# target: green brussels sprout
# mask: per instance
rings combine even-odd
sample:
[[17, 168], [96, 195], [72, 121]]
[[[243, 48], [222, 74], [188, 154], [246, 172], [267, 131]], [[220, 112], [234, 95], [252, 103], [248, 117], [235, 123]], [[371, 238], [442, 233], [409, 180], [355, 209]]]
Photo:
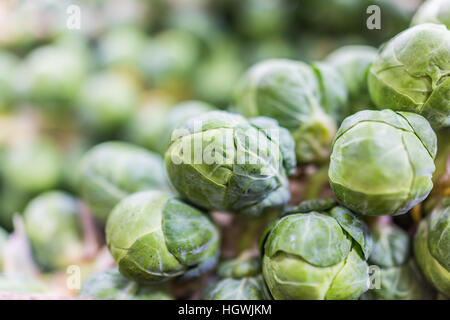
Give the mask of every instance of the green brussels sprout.
[[78, 178], [80, 194], [82, 198], [88, 205], [92, 211], [93, 215], [102, 222], [106, 222], [107, 217], [115, 205], [123, 198], [133, 193], [151, 189], [168, 190], [168, 185], [164, 170], [163, 162], [160, 156], [144, 149], [124, 142], [105, 142], [94, 147], [83, 156], [80, 162]]
[[177, 104], [169, 110], [165, 122], [165, 128], [163, 133], [160, 139], [165, 144], [164, 153], [167, 149], [167, 148], [171, 141], [171, 136], [173, 131], [178, 127], [183, 124], [190, 119], [211, 111], [217, 109], [210, 104], [195, 100], [191, 100], [189, 101], [185, 101]]
[[397, 215], [405, 213], [418, 203], [425, 199], [431, 190], [433, 185], [431, 178], [435, 169], [434, 160], [436, 153], [436, 136], [429, 123], [422, 116], [407, 112], [397, 112], [388, 109], [380, 111], [361, 111], [345, 119], [339, 129], [334, 140], [332, 150], [328, 175], [331, 187], [336, 197], [352, 210], [362, 215]]
[[61, 191], [50, 191], [42, 194], [31, 200], [24, 211], [24, 223], [27, 235], [31, 244], [33, 256], [36, 261], [43, 269], [48, 270], [61, 269], [78, 262], [81, 261], [83, 254], [83, 238], [81, 222], [79, 214], [79, 203], [73, 196]]
[[187, 31], [203, 41], [206, 42], [213, 40], [220, 34], [221, 28], [219, 17], [210, 11], [206, 10], [204, 7], [196, 5], [192, 6], [188, 3], [185, 5], [182, 4], [169, 11], [165, 18], [167, 26], [167, 28]]
[[370, 66], [377, 56], [377, 49], [371, 46], [359, 45], [347, 45], [349, 46], [344, 46], [334, 51], [326, 57], [326, 61], [335, 67], [341, 75], [348, 90], [350, 107], [348, 111], [349, 113], [344, 115], [344, 117], [366, 108], [371, 105], [371, 103], [368, 92], [367, 81], [367, 73]]
[[[341, 95], [334, 90], [339, 90], [339, 83], [343, 83], [337, 72], [330, 73], [332, 83], [325, 77], [328, 67], [321, 68], [321, 64], [314, 68], [302, 62], [278, 59], [274, 59], [259, 63], [252, 67], [242, 78], [235, 93], [235, 102], [233, 107], [240, 113], [247, 117], [264, 116], [276, 119], [280, 125], [290, 130], [295, 140], [297, 161], [303, 162], [325, 161], [328, 157], [332, 140], [336, 132], [336, 124], [332, 117], [326, 113], [325, 109], [331, 111], [335, 109], [342, 99], [332, 99]], [[327, 87], [330, 83], [333, 87]]]
[[7, 149], [4, 156], [2, 166], [2, 172], [6, 183], [19, 191], [38, 192], [50, 189], [56, 187], [62, 178], [62, 157], [57, 147], [53, 141], [45, 138], [38, 138], [33, 140], [20, 142]]
[[379, 109], [389, 108], [394, 110], [416, 112], [427, 118], [433, 127], [437, 127], [450, 125], [450, 79], [448, 75], [450, 71], [450, 31], [445, 26], [427, 23], [412, 27], [399, 34], [385, 45], [369, 69], [368, 80], [369, 91], [372, 100]]
[[438, 208], [431, 213], [428, 217], [421, 221], [414, 239], [414, 252], [417, 264], [430, 284], [441, 293], [450, 299], [450, 209], [450, 205], [448, 202], [446, 207]]
[[200, 98], [204, 100], [224, 107], [228, 103], [235, 85], [244, 69], [244, 66], [237, 53], [231, 49], [215, 44], [220, 47], [196, 68], [194, 75], [194, 87], [195, 91]]
[[365, 224], [346, 208], [335, 206], [331, 210], [323, 212], [313, 211], [306, 213], [292, 213], [279, 219], [268, 226], [262, 235], [260, 245], [262, 256], [262, 267], [264, 278], [273, 298], [277, 300], [290, 299], [294, 300], [311, 299], [325, 299], [330, 300], [357, 299], [368, 289], [369, 281], [367, 258], [370, 254], [371, 246], [371, 239]]
[[286, 208], [282, 214], [282, 216], [288, 215], [294, 213], [308, 213], [314, 211], [322, 212], [323, 211], [327, 211], [331, 209], [337, 205], [336, 199], [328, 198], [312, 198], [314, 199], [305, 200], [296, 206]]
[[248, 217], [255, 217], [260, 215], [267, 209], [283, 207], [289, 200], [289, 192], [287, 182], [287, 174], [291, 174], [295, 168], [294, 143], [288, 132], [279, 126], [275, 120], [262, 117], [256, 118], [248, 121], [241, 116], [223, 111], [212, 111], [190, 119], [172, 133], [172, 141], [165, 155], [165, 163], [169, 178], [173, 185], [182, 196], [197, 205], [209, 210], [218, 210], [235, 212]]
[[171, 139], [172, 131], [181, 124], [191, 118], [216, 109], [214, 107], [206, 103], [199, 101], [194, 100], [182, 102], [172, 107], [170, 107], [164, 103], [160, 106], [151, 105], [147, 108], [145, 107], [139, 112], [134, 115], [127, 128], [127, 134], [130, 140], [149, 149], [162, 154], [166, 151]]
[[4, 292], [20, 294], [28, 294], [32, 293], [39, 294], [46, 294], [49, 290], [48, 286], [39, 280], [28, 276], [20, 275], [0, 274], [0, 292]]
[[89, 69], [89, 64], [86, 57], [79, 51], [72, 48], [61, 45], [48, 45], [39, 47], [31, 52], [24, 62], [22, 74], [19, 76], [22, 77], [19, 89], [33, 101], [45, 105], [57, 105], [58, 107], [73, 103], [81, 85]]
[[78, 193], [78, 171], [73, 169], [78, 167], [80, 161], [83, 156], [92, 146], [92, 142], [87, 135], [75, 135], [64, 150], [63, 159], [64, 157], [63, 175], [61, 184], [64, 189], [72, 193]]
[[369, 258], [369, 264], [379, 266], [379, 288], [372, 288], [363, 295], [363, 299], [378, 300], [418, 300], [431, 299], [432, 297], [430, 289], [421, 275], [410, 254], [410, 241], [407, 233], [392, 223], [385, 223], [380, 221], [371, 228], [371, 232], [373, 240], [373, 245], [372, 252]]
[[314, 62], [312, 67], [318, 79], [321, 93], [321, 105], [323, 109], [327, 114], [332, 116], [337, 122], [341, 122], [349, 112], [348, 109], [348, 91], [343, 78], [335, 67], [330, 64], [323, 62]]
[[427, 23], [444, 24], [448, 28], [450, 28], [450, 0], [427, 0], [421, 5], [414, 16], [412, 20], [411, 25], [417, 25]]
[[123, 133], [125, 139], [145, 148], [163, 155], [167, 148], [167, 144], [162, 143], [162, 139], [161, 138], [166, 129], [166, 123], [167, 115], [174, 102], [172, 98], [162, 94], [152, 92], [135, 111], [124, 128]]
[[108, 247], [122, 274], [128, 278], [141, 283], [153, 283], [172, 279], [179, 276], [186, 278], [194, 277], [211, 269], [216, 263], [219, 251], [219, 231], [209, 218], [200, 211], [182, 202], [171, 195], [158, 191], [146, 191], [136, 193], [121, 200], [111, 213], [106, 224], [106, 239]]
[[14, 78], [13, 76], [19, 64], [18, 58], [12, 54], [8, 52], [4, 51], [0, 51], [0, 110], [11, 106], [11, 104], [14, 100], [15, 96], [15, 89]]
[[164, 86], [169, 82], [173, 81], [186, 76], [194, 67], [200, 55], [200, 45], [197, 38], [190, 33], [175, 29], [168, 29], [158, 34], [148, 42], [142, 52], [140, 59], [140, 65], [144, 73], [147, 77], [149, 81], [159, 87]]
[[267, 291], [261, 272], [261, 267], [259, 259], [255, 258], [248, 258], [238, 257], [237, 259], [226, 261], [219, 265], [218, 272], [219, 280], [212, 284], [206, 291], [203, 298], [207, 300], [267, 300], [271, 299], [270, 295]]
[[0, 227], [0, 273], [2, 272], [3, 266], [3, 247], [5, 244], [8, 238], [8, 233]]
[[81, 115], [90, 127], [101, 132], [109, 132], [119, 127], [127, 121], [131, 116], [134, 108], [138, 101], [138, 90], [137, 85], [124, 75], [117, 73], [105, 71], [107, 72], [100, 72], [89, 77], [85, 82], [81, 90], [78, 104]]
[[248, 64], [254, 64], [261, 61], [271, 59], [290, 59], [294, 57], [294, 50], [290, 43], [279, 38], [276, 37], [272, 39], [266, 39], [250, 45], [248, 49], [249, 55], [248, 59], [250, 63]]
[[238, 1], [237, 6], [238, 11], [236, 15], [239, 28], [244, 34], [254, 38], [264, 38], [270, 36], [279, 36], [287, 29], [288, 23], [288, 9], [285, 2], [281, 0], [251, 0], [247, 1]]
[[104, 66], [113, 67], [129, 68], [138, 71], [139, 67], [138, 61], [139, 61], [141, 52], [145, 47], [147, 39], [146, 35], [138, 28], [130, 26], [126, 26], [124, 27], [120, 27], [114, 28], [105, 34], [99, 41], [98, 46], [100, 58]]
[[13, 218], [14, 214], [23, 212], [23, 210], [26, 206], [29, 201], [33, 196], [33, 193], [19, 190], [14, 187], [7, 184], [3, 183], [0, 188], [0, 226], [4, 228], [9, 231], [13, 231]]
[[173, 298], [164, 288], [155, 286], [143, 286], [122, 276], [116, 268], [95, 274], [89, 277], [83, 284], [80, 291], [79, 296], [83, 298], [91, 298], [97, 300], [172, 300]]

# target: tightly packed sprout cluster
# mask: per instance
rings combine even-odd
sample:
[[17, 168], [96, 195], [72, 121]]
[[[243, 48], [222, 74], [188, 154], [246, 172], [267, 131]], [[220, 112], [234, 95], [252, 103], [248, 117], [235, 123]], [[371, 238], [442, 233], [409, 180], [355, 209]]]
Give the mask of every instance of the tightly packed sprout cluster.
[[[38, 35], [14, 25], [2, 29], [0, 57], [0, 298], [6, 294], [54, 295], [84, 299], [121, 300], [204, 299], [213, 300], [263, 300], [450, 299], [450, 61], [449, 0], [427, 0], [415, 13], [398, 5], [396, 0], [298, 0], [295, 5], [283, 0], [173, 1], [97, 1], [93, 5], [83, 0], [83, 28], [76, 35], [46, 22]], [[366, 29], [367, 7], [373, 3], [382, 9], [382, 30]], [[72, 271], [81, 279], [81, 290], [71, 290]], [[69, 2], [65, 0], [54, 4], [52, 13]], [[18, 10], [17, 16], [35, 21]]]

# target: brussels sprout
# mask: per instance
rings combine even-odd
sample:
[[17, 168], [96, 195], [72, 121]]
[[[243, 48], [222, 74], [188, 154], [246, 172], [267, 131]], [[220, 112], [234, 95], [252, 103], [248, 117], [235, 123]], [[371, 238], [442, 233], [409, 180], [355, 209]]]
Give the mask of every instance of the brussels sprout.
[[325, 112], [333, 117], [337, 122], [341, 122], [349, 112], [348, 107], [348, 90], [345, 85], [343, 77], [341, 76], [336, 68], [330, 64], [322, 62], [314, 62], [312, 65], [318, 79], [321, 93], [321, 105]]
[[146, 74], [149, 81], [159, 87], [185, 76], [192, 70], [198, 59], [200, 53], [199, 42], [192, 34], [176, 29], [169, 29], [158, 34], [147, 43], [139, 60], [142, 70]]
[[211, 111], [214, 111], [216, 108], [211, 105], [200, 101], [192, 100], [179, 103], [169, 110], [165, 123], [165, 129], [161, 137], [161, 141], [163, 141], [165, 146], [165, 151], [170, 143], [171, 139], [172, 132], [178, 127], [183, 124], [190, 119]]
[[79, 296], [85, 298], [90, 298], [98, 300], [172, 300], [173, 298], [164, 288], [155, 286], [143, 286], [122, 276], [117, 269], [112, 269], [92, 275], [82, 285]]
[[412, 20], [411, 25], [416, 25], [426, 23], [444, 24], [448, 28], [450, 28], [450, 0], [426, 0], [418, 10]]
[[379, 109], [391, 108], [395, 110], [416, 112], [422, 115], [435, 127], [450, 125], [450, 79], [449, 75], [450, 69], [450, 32], [444, 25], [422, 24], [405, 30], [387, 43], [371, 66], [368, 75], [368, 83], [371, 99]]
[[241, 116], [223, 111], [212, 111], [191, 119], [174, 131], [171, 143], [165, 155], [165, 162], [169, 178], [173, 185], [182, 196], [198, 206], [211, 210], [218, 210], [236, 212], [245, 216], [254, 217], [259, 216], [265, 209], [282, 207], [289, 201], [289, 193], [286, 175], [292, 173], [295, 167], [294, 144], [292, 138], [286, 130], [278, 126], [275, 120], [262, 117], [248, 121]]
[[47, 293], [49, 289], [47, 285], [36, 279], [28, 276], [18, 275], [12, 275], [0, 274], [0, 292], [4, 292], [20, 294], [27, 294], [34, 293], [43, 294]]
[[204, 102], [194, 100], [182, 102], [170, 108], [167, 104], [145, 107], [141, 111], [134, 115], [127, 128], [130, 139], [140, 145], [162, 154], [166, 151], [171, 139], [172, 131], [181, 124], [191, 118], [215, 109], [214, 107]]
[[81, 90], [78, 104], [82, 116], [90, 126], [92, 128], [101, 132], [108, 132], [119, 127], [129, 119], [138, 101], [138, 89], [135, 83], [125, 76], [118, 73], [110, 72], [100, 72], [87, 79]]
[[299, 300], [304, 299], [325, 299], [329, 300], [358, 299], [368, 288], [368, 280], [369, 280], [367, 259], [370, 254], [371, 246], [371, 239], [366, 225], [346, 208], [334, 206], [331, 210], [321, 212], [313, 211], [306, 213], [292, 213], [274, 222], [266, 228], [261, 238], [262, 266], [264, 278], [273, 298], [278, 300], [287, 299]]
[[427, 196], [431, 190], [433, 185], [431, 178], [435, 169], [434, 160], [436, 153], [436, 136], [426, 119], [419, 115], [407, 112], [395, 112], [389, 109], [380, 111], [361, 111], [345, 119], [340, 127], [334, 140], [328, 173], [331, 187], [336, 197], [352, 210], [358, 213], [366, 215], [397, 215], [405, 213]]
[[92, 143], [86, 135], [80, 135], [78, 136], [72, 137], [72, 139], [64, 150], [63, 158], [64, 158], [63, 174], [62, 181], [62, 187], [68, 191], [72, 193], [78, 193], [78, 171], [73, 169], [78, 167], [78, 165], [81, 159], [86, 152], [92, 147]]
[[253, 44], [248, 48], [249, 54], [248, 61], [249, 59], [249, 64], [254, 64], [261, 61], [271, 59], [290, 59], [294, 57], [294, 49], [290, 43], [283, 40], [277, 37], [271, 39], [266, 39]]
[[244, 69], [244, 66], [236, 52], [226, 48], [220, 48], [205, 60], [196, 70], [194, 76], [194, 89], [198, 96], [206, 101], [219, 105], [224, 106], [228, 103], [235, 85]]
[[305, 200], [300, 203], [299, 205], [291, 207], [286, 208], [282, 215], [286, 215], [294, 213], [307, 213], [313, 211], [317, 211], [321, 212], [323, 211], [327, 211], [331, 209], [337, 205], [337, 203], [334, 199], [330, 198], [321, 198], [317, 199], [315, 198], [313, 199]]
[[88, 204], [94, 215], [97, 218], [102, 222], [106, 222], [107, 217], [115, 205], [123, 198], [130, 194], [140, 191], [152, 189], [158, 189], [167, 190], [168, 186], [161, 157], [151, 152], [133, 145], [121, 142], [106, 142], [94, 147], [84, 155], [80, 162], [79, 173], [79, 188], [82, 199]]
[[9, 185], [3, 184], [0, 188], [0, 226], [4, 228], [9, 231], [13, 231], [13, 218], [14, 214], [22, 212], [31, 198], [33, 197], [33, 193], [23, 191]]
[[418, 265], [428, 281], [431, 285], [448, 298], [450, 298], [450, 209], [450, 205], [448, 202], [446, 207], [436, 209], [425, 219], [421, 221], [414, 239], [414, 253]]
[[13, 79], [15, 78], [11, 75], [14, 75], [19, 63], [18, 58], [8, 52], [4, 51], [0, 51], [0, 110], [6, 107], [10, 107], [15, 97], [15, 89]]
[[34, 140], [20, 142], [11, 146], [5, 153], [2, 166], [2, 171], [5, 182], [13, 187], [17, 190], [33, 192], [38, 192], [50, 189], [56, 187], [62, 177], [62, 158], [54, 142], [45, 138], [38, 138]]
[[328, 158], [331, 142], [336, 131], [336, 123], [330, 116], [326, 114], [325, 109], [335, 113], [335, 109], [340, 107], [341, 99], [332, 99], [342, 96], [338, 83], [343, 83], [336, 72], [330, 72], [331, 82], [325, 77], [330, 68], [321, 68], [319, 64], [315, 70], [306, 64], [297, 61], [274, 59], [259, 63], [252, 67], [242, 78], [235, 94], [234, 108], [240, 113], [247, 117], [264, 116], [274, 118], [284, 127], [291, 131], [295, 141], [297, 160], [301, 162], [323, 161]]
[[256, 38], [264, 38], [270, 36], [279, 36], [284, 32], [288, 25], [288, 9], [285, 2], [281, 0], [250, 0], [246, 1], [237, 1], [238, 9], [237, 16], [237, 21], [240, 30], [242, 30], [245, 35]]
[[0, 273], [2, 272], [3, 266], [3, 247], [5, 244], [8, 238], [8, 233], [0, 227]]
[[104, 66], [108, 66], [130, 68], [133, 70], [139, 70], [139, 66], [138, 63], [140, 55], [146, 44], [147, 38], [145, 34], [140, 29], [129, 26], [127, 27], [122, 27], [114, 28], [105, 34], [100, 40], [98, 45], [100, 58]]
[[163, 94], [162, 95], [157, 92], [151, 92], [148, 97], [141, 106], [138, 107], [132, 115], [124, 129], [124, 135], [126, 139], [140, 146], [163, 155], [167, 148], [167, 144], [162, 143], [161, 138], [166, 129], [166, 123], [167, 115], [174, 102], [172, 98]]
[[261, 267], [259, 259], [255, 258], [248, 258], [238, 257], [237, 259], [226, 261], [219, 266], [218, 275], [220, 279], [207, 289], [203, 298], [207, 300], [269, 300], [270, 296], [265, 285], [264, 280], [261, 274]]
[[344, 117], [368, 107], [371, 103], [368, 92], [367, 81], [367, 73], [370, 66], [377, 56], [377, 49], [371, 46], [357, 45], [350, 45], [339, 48], [326, 57], [326, 61], [335, 67], [341, 75], [348, 90], [350, 107], [347, 114], [344, 114]]
[[133, 194], [121, 200], [111, 213], [108, 219], [106, 227], [106, 239], [108, 247], [122, 274], [127, 277], [140, 283], [149, 283], [165, 281], [182, 275], [186, 278], [197, 276], [213, 267], [217, 260], [219, 251], [219, 231], [209, 219], [200, 211], [182, 202], [174, 197], [159, 191], [147, 191]]
[[47, 270], [61, 269], [71, 264], [79, 262], [82, 258], [83, 252], [83, 239], [81, 221], [79, 215], [79, 205], [76, 199], [64, 192], [60, 191], [49, 191], [38, 196], [30, 201], [24, 211], [24, 221], [26, 232], [32, 248], [33, 256], [38, 264], [43, 268]]
[[217, 36], [220, 35], [221, 27], [221, 23], [220, 18], [212, 12], [208, 10], [203, 6], [191, 5], [187, 2], [187, 6], [183, 4], [174, 8], [168, 12], [165, 19], [167, 23], [167, 28], [187, 31], [203, 41], [203, 42], [214, 41]]
[[380, 268], [377, 277], [379, 277], [379, 288], [372, 288], [364, 294], [363, 299], [392, 300], [416, 300], [431, 299], [432, 297], [430, 289], [422, 277], [413, 260], [410, 256], [409, 238], [407, 233], [392, 223], [383, 223], [379, 222], [374, 225], [371, 229], [373, 240], [373, 245], [372, 252], [369, 258], [369, 264], [378, 266]]
[[80, 51], [65, 46], [49, 45], [40, 47], [31, 52], [24, 62], [22, 74], [20, 76], [24, 78], [20, 84], [20, 88], [31, 100], [45, 105], [50, 104], [55, 104], [59, 107], [73, 102], [86, 75], [89, 67], [87, 59]]

